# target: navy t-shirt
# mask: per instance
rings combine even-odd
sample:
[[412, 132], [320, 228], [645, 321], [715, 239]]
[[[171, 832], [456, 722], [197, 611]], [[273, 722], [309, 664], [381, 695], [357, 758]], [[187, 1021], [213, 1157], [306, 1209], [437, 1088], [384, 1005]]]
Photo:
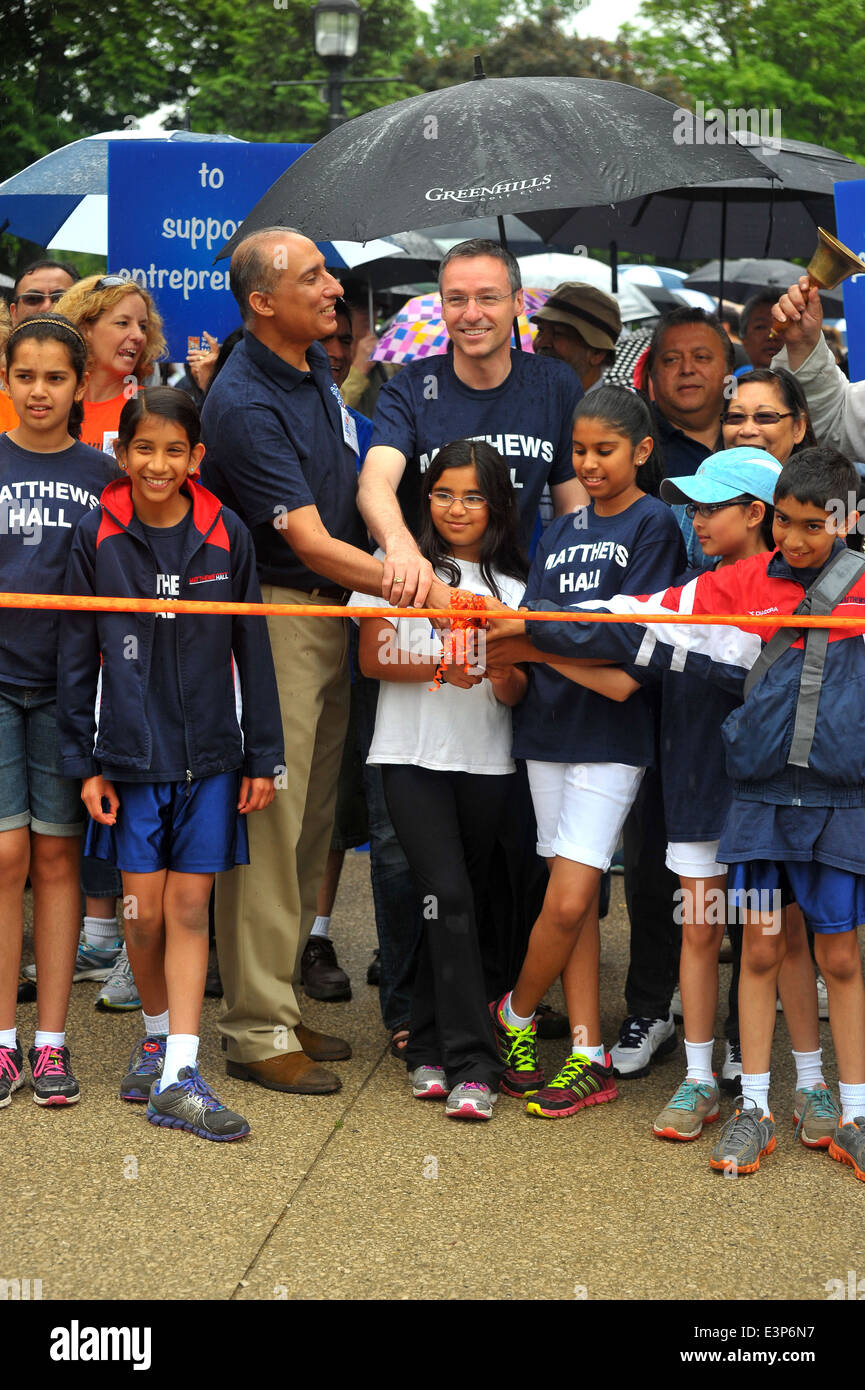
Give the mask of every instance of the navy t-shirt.
[[[147, 772], [132, 773], [127, 769], [102, 768], [103, 775], [109, 780], [156, 782], [180, 781], [185, 778], [188, 761], [177, 657], [176, 614], [167, 612], [155, 614], [155, 628], [149, 680], [145, 698], [145, 718], [152, 737], [151, 765]], [[149, 597], [166, 599], [179, 598], [183, 556], [192, 519], [192, 507], [176, 526], [160, 528], [141, 525], [156, 563], [155, 592]]]
[[421, 479], [443, 445], [464, 438], [487, 441], [501, 453], [509, 469], [516, 496], [522, 543], [528, 548], [545, 484], [555, 485], [573, 479], [572, 448], [572, 418], [583, 391], [578, 377], [565, 363], [512, 349], [510, 374], [499, 386], [488, 390], [473, 389], [460, 381], [453, 368], [453, 352], [409, 363], [380, 390], [374, 414], [371, 447], [382, 445], [398, 449], [408, 460], [396, 494], [409, 530], [417, 536], [421, 515]]
[[[74, 531], [81, 519], [98, 505], [100, 495], [109, 482], [119, 475], [112, 457], [77, 441], [61, 452], [39, 453], [21, 448], [4, 433], [0, 437], [0, 588], [5, 592], [61, 594]], [[60, 610], [0, 609], [0, 682], [29, 687], [55, 687]]]
[[[610, 598], [619, 593], [646, 594], [668, 587], [685, 564], [684, 545], [671, 510], [658, 499], [643, 495], [618, 516], [598, 516], [592, 504], [553, 521], [542, 536], [531, 569], [524, 601], [540, 610], [551, 605], [568, 608], [586, 600]], [[532, 663], [527, 697], [514, 712], [514, 757], [553, 762], [618, 762], [633, 766], [650, 766], [654, 761], [654, 725], [648, 692], [640, 690], [622, 704], [580, 687], [542, 663]]]
[[308, 590], [333, 583], [331, 578], [314, 573], [303, 564], [274, 524], [282, 514], [307, 506], [315, 506], [327, 531], [334, 538], [365, 549], [367, 535], [356, 506], [357, 470], [355, 451], [345, 437], [342, 414], [344, 408], [324, 349], [317, 341], [307, 349], [308, 372], [296, 370], [246, 330], [206, 397], [202, 413], [202, 435], [207, 451], [202, 467], [202, 483], [242, 518], [253, 534], [260, 582]]
[[[686, 434], [661, 414], [654, 403], [652, 409], [665, 477], [693, 476], [702, 462], [712, 454], [724, 447], [721, 426], [713, 449]], [[686, 515], [685, 504], [672, 504], [672, 510], [681, 529], [685, 544], [688, 565], [699, 573], [712, 568], [713, 562], [705, 556], [693, 528], [693, 521]]]

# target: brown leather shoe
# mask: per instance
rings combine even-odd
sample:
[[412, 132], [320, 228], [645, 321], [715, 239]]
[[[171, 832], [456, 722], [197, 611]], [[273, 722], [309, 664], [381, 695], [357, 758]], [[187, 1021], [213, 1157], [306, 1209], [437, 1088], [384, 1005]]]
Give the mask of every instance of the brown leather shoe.
[[305, 1054], [316, 1062], [327, 1062], [351, 1059], [352, 1049], [349, 1042], [338, 1037], [315, 1031], [299, 1023], [295, 1029], [295, 1034]]
[[263, 1060], [243, 1063], [229, 1060], [225, 1063], [228, 1076], [256, 1083], [268, 1089], [295, 1094], [323, 1095], [338, 1092], [342, 1084], [339, 1078], [320, 1066], [302, 1051], [280, 1054]]

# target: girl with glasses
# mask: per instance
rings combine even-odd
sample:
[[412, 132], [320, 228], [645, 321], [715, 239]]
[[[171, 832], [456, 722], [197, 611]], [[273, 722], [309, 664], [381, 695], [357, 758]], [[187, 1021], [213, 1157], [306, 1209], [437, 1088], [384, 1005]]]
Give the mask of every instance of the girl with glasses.
[[[499, 821], [514, 780], [510, 707], [525, 693], [526, 675], [511, 664], [484, 665], [483, 632], [466, 634], [465, 669], [459, 652], [453, 664], [441, 667], [442, 642], [427, 619], [402, 617], [382, 599], [354, 593], [350, 603], [382, 607], [382, 617], [360, 619], [359, 663], [363, 674], [381, 681], [370, 763], [382, 765], [384, 791], [391, 819], [408, 861], [423, 905], [424, 932], [415, 980], [405, 1056], [414, 1097], [424, 1100], [445, 1099], [449, 1118], [490, 1120], [501, 1073], [489, 1010], [477, 932], [477, 900], [484, 887]], [[519, 543], [517, 510], [506, 462], [489, 443], [464, 440], [443, 447], [424, 476], [419, 549], [445, 583], [516, 606], [522, 597], [527, 566]], [[443, 685], [429, 689], [439, 674]]]

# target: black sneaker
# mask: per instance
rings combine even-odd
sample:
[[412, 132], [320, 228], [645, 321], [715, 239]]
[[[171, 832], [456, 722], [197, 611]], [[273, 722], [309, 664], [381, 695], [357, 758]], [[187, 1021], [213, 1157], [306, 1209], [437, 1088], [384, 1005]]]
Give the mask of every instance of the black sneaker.
[[314, 999], [333, 1002], [348, 1000], [352, 997], [349, 977], [338, 965], [334, 946], [328, 938], [311, 936], [304, 950], [301, 961], [301, 979], [305, 994]]
[[381, 975], [380, 952], [377, 948], [373, 953], [373, 957], [367, 969], [366, 976], [366, 981], [368, 985], [375, 987], [380, 986]]
[[119, 1095], [122, 1100], [147, 1103], [154, 1080], [162, 1076], [166, 1050], [167, 1036], [145, 1036], [136, 1046], [131, 1054], [127, 1074], [121, 1083]]
[[80, 1089], [71, 1069], [69, 1049], [65, 1046], [60, 1048], [49, 1045], [30, 1048], [28, 1055], [32, 1076], [33, 1098], [36, 1104], [43, 1106], [72, 1104], [80, 1100]]
[[0, 1045], [0, 1108], [7, 1106], [11, 1103], [12, 1094], [23, 1085], [25, 1079], [22, 1073], [23, 1065], [23, 1054], [21, 1048], [17, 1045], [14, 1049]]

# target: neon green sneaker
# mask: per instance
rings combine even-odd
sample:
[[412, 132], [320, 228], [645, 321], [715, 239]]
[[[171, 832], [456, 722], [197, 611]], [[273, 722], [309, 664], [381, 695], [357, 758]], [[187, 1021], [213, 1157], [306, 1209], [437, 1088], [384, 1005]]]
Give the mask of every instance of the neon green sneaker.
[[555, 1078], [527, 1103], [527, 1113], [547, 1118], [567, 1117], [576, 1113], [582, 1108], [614, 1100], [618, 1097], [610, 1054], [605, 1053], [605, 1064], [594, 1062], [579, 1054], [571, 1054]]
[[499, 1002], [490, 1006], [495, 1035], [501, 1059], [506, 1069], [500, 1082], [500, 1089], [509, 1095], [519, 1098], [534, 1094], [544, 1086], [544, 1075], [537, 1058], [536, 1021], [521, 1030], [507, 1024], [502, 1017], [502, 1008], [507, 996], [503, 996]]

